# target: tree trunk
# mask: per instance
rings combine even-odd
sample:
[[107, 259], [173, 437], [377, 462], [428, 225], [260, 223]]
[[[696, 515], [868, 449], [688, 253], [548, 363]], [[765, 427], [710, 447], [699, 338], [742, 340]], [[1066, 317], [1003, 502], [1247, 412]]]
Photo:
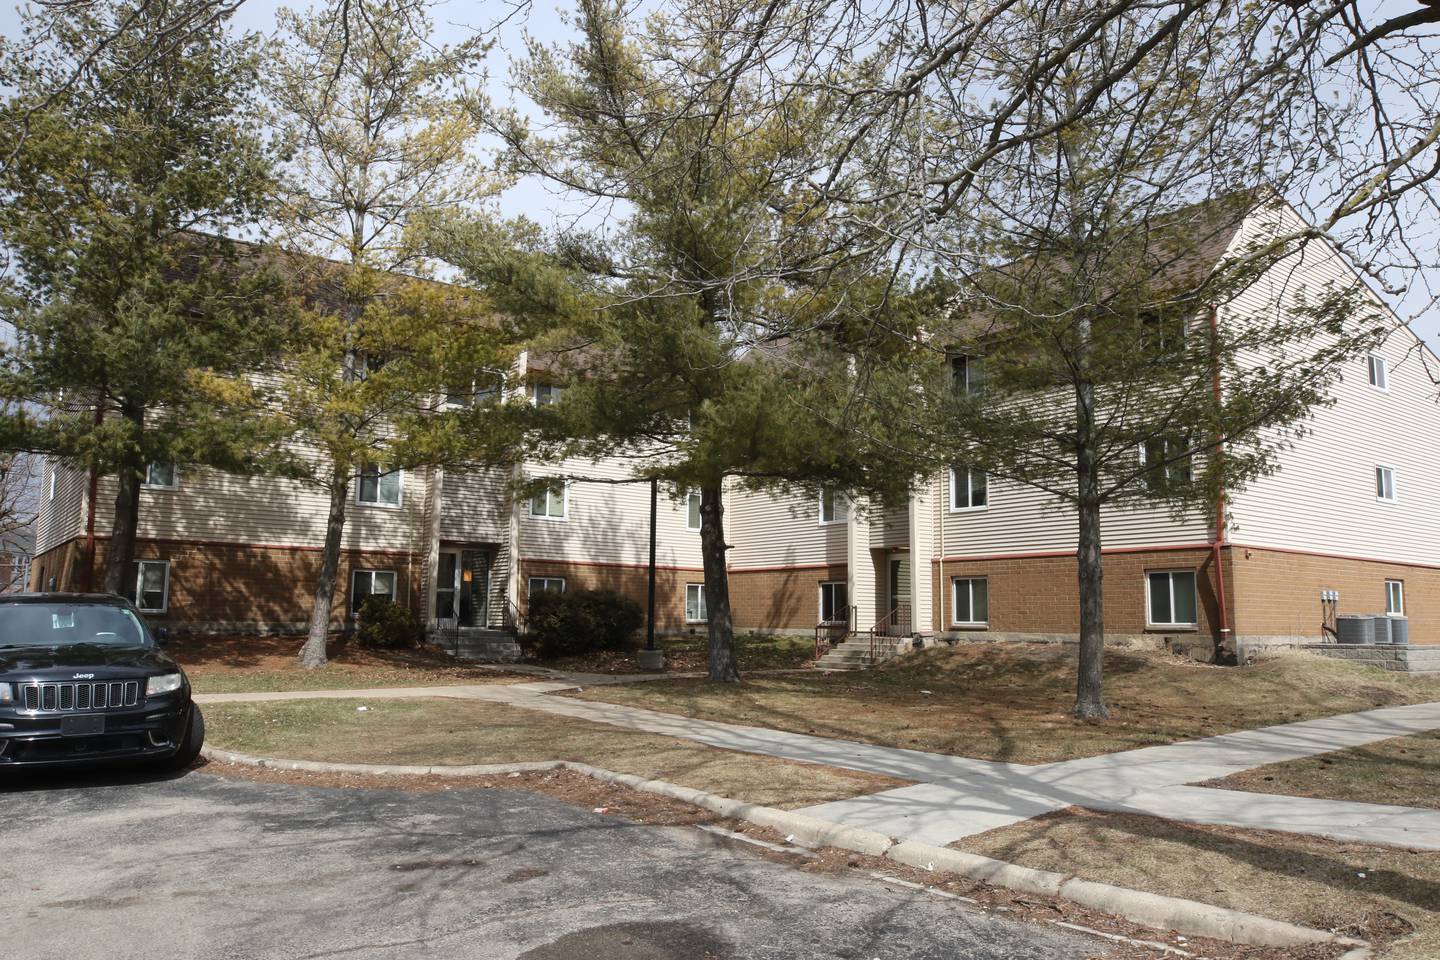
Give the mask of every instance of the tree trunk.
[[118, 488], [114, 503], [114, 513], [103, 578], [103, 592], [124, 596], [136, 582], [132, 568], [135, 552], [141, 482], [140, 471], [133, 467], [126, 467], [117, 471]]
[[350, 486], [349, 473], [336, 467], [332, 472], [330, 487], [330, 501], [321, 567], [315, 589], [308, 637], [299, 654], [299, 663], [306, 668], [324, 667], [327, 661], [327, 642], [330, 629], [330, 621], [339, 569], [341, 546]]
[[712, 682], [738, 682], [740, 678], [735, 653], [726, 561], [727, 546], [724, 541], [722, 485], [717, 484], [701, 486], [701, 540], [704, 569], [704, 587], [708, 621], [708, 679]]
[[1082, 447], [1079, 458], [1079, 534], [1077, 556], [1080, 605], [1080, 630], [1077, 696], [1074, 713], [1077, 718], [1108, 718], [1109, 712], [1104, 702], [1103, 683], [1104, 628], [1103, 621], [1103, 565], [1101, 541], [1100, 505], [1096, 490], [1098, 479], [1095, 475], [1092, 452]]
[[[115, 499], [110, 541], [108, 546], [103, 581], [103, 592], [123, 596], [135, 582], [131, 568], [134, 560], [141, 484], [142, 480], [141, 469], [131, 464], [117, 470], [117, 491]], [[144, 432], [145, 409], [142, 405], [121, 401], [119, 414], [137, 440]]]

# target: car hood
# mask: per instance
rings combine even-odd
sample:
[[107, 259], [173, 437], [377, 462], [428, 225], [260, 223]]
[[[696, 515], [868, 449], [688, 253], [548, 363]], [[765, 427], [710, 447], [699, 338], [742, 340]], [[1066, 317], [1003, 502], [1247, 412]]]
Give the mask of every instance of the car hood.
[[[36, 676], [61, 671], [95, 673], [97, 680], [122, 675], [133, 676], [136, 671], [150, 672], [168, 669], [179, 669], [170, 657], [158, 649], [151, 647], [109, 647], [78, 645], [59, 647], [30, 647], [0, 648], [0, 673]], [[68, 673], [62, 677], [46, 677], [46, 679], [73, 679]]]

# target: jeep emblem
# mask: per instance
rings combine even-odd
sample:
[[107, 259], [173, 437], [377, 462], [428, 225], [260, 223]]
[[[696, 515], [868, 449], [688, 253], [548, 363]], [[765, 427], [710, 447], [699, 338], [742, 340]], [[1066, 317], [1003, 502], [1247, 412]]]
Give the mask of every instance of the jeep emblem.
[[75, 673], [72, 679], [77, 680], [86, 680], [93, 679], [95, 675], [94, 673]]

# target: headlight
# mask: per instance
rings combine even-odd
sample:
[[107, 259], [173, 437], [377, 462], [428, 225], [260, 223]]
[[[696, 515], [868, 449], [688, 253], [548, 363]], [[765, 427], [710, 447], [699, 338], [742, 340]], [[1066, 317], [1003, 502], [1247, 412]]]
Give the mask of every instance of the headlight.
[[168, 674], [150, 677], [147, 681], [146, 692], [147, 698], [169, 693], [180, 689], [183, 684], [183, 675], [177, 672]]
[[13, 684], [6, 682], [0, 682], [0, 704], [8, 704], [13, 702]]

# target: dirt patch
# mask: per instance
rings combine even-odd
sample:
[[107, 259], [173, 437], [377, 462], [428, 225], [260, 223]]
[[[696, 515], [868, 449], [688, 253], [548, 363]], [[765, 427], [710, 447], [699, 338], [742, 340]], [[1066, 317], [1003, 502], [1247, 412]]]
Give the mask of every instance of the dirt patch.
[[1384, 957], [1394, 960], [1431, 960], [1440, 955], [1440, 858], [1431, 852], [1342, 843], [1286, 833], [1186, 824], [1144, 816], [1093, 812], [1072, 808], [965, 839], [953, 845], [959, 849], [1036, 868], [1256, 913], [1385, 945]]
[[431, 646], [404, 650], [373, 650], [333, 639], [328, 649], [329, 662], [322, 668], [310, 670], [300, 667], [296, 658], [305, 638], [228, 636], [178, 639], [166, 644], [166, 651], [184, 667], [197, 693], [214, 693], [443, 685], [516, 682], [536, 679], [532, 676], [460, 661]]
[[[807, 666], [814, 658], [814, 637], [795, 635], [780, 635], [738, 634], [735, 638], [736, 655], [741, 672], [753, 670], [798, 669]], [[570, 672], [616, 675], [643, 673], [638, 661], [638, 650], [602, 651], [580, 656], [528, 661], [537, 665]], [[679, 673], [706, 672], [708, 664], [708, 639], [703, 634], [692, 636], [669, 636], [657, 639], [657, 646], [665, 653], [666, 672]]]
[[968, 757], [1026, 763], [1054, 762], [1386, 705], [1440, 699], [1440, 678], [1405, 675], [1318, 657], [1295, 655], [1267, 658], [1244, 668], [1208, 666], [1159, 652], [1115, 649], [1105, 653], [1106, 695], [1113, 718], [1103, 723], [1072, 718], [1076, 649], [1070, 644], [965, 644], [923, 651], [864, 672], [753, 677], [738, 685], [679, 679], [621, 686], [592, 686], [574, 695], [681, 715]]
[[1260, 767], [1201, 785], [1241, 791], [1440, 809], [1440, 730], [1428, 734], [1384, 740], [1368, 745]]

